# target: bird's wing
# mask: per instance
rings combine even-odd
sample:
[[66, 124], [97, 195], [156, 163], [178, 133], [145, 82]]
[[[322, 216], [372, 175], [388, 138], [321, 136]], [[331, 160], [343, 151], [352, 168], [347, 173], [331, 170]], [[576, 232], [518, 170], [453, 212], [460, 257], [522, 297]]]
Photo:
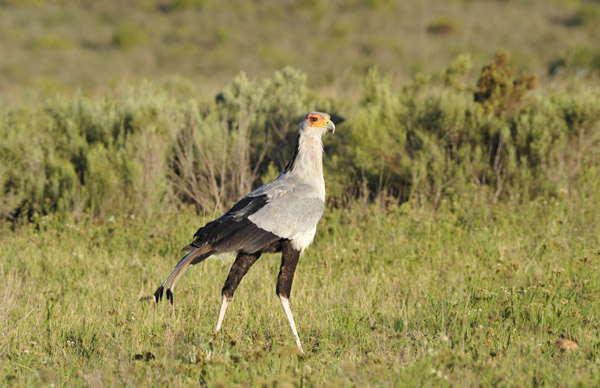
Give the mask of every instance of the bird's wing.
[[[294, 180], [282, 174], [279, 178], [256, 189], [241, 200], [219, 218], [207, 224], [196, 232], [193, 242], [184, 249], [184, 251], [192, 250], [209, 244], [215, 252], [241, 251], [252, 253], [281, 238], [292, 239], [303, 237], [311, 241], [314, 234], [315, 228], [324, 211], [324, 203], [319, 197], [314, 187]], [[312, 235], [308, 239], [305, 235]]]
[[266, 195], [267, 201], [265, 205], [248, 217], [248, 219], [262, 229], [283, 238], [294, 239], [313, 232], [324, 211], [324, 201], [318, 197], [318, 192], [311, 186], [303, 183], [286, 181], [283, 180], [260, 191], [256, 191], [250, 194]]
[[247, 219], [249, 216], [265, 206], [268, 200], [266, 193], [261, 195], [253, 196], [248, 195], [234, 205], [231, 209], [215, 220], [198, 229], [194, 236], [194, 241], [189, 245], [184, 248], [184, 251], [190, 251], [209, 244], [215, 252], [246, 251], [244, 252], [252, 253], [281, 238], [258, 227]]

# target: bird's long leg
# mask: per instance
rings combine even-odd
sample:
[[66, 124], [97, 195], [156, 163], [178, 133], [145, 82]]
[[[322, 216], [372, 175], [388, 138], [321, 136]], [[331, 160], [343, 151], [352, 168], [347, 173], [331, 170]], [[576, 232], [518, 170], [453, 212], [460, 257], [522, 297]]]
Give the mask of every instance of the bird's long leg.
[[217, 325], [215, 331], [217, 333], [219, 332], [225, 315], [229, 302], [228, 298], [224, 295], [223, 294], [222, 302], [219, 314]]
[[292, 332], [296, 340], [296, 344], [299, 350], [303, 355], [304, 353], [297, 331], [292, 313], [289, 304], [289, 299], [282, 295], [279, 295], [281, 301], [288, 320]]
[[232, 298], [241, 280], [256, 261], [260, 257], [260, 253], [248, 254], [239, 252], [231, 268], [222, 290], [222, 297], [223, 297], [217, 325], [215, 331], [218, 333], [221, 327], [228, 305]]
[[288, 241], [282, 245], [282, 261], [278, 279], [276, 291], [279, 296], [281, 301], [292, 332], [296, 340], [297, 347], [301, 353], [304, 353], [301, 344], [292, 313], [289, 304], [289, 299], [295, 271], [301, 252], [295, 249], [291, 246], [291, 242]]

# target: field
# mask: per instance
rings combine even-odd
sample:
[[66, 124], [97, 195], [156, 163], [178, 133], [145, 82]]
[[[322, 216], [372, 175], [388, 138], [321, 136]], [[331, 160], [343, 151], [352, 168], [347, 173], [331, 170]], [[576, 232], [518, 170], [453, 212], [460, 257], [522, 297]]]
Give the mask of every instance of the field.
[[383, 209], [374, 204], [327, 211], [314, 244], [300, 260], [291, 301], [307, 357], [299, 356], [274, 289], [280, 258], [270, 254], [261, 258], [243, 281], [226, 316], [223, 332], [213, 337], [222, 284], [233, 259], [211, 259], [187, 272], [176, 295], [174, 307], [145, 300], [175, 264], [181, 248], [201, 220], [187, 213], [162, 215], [150, 221], [126, 216], [76, 224], [52, 215], [1, 238], [0, 253], [2, 257], [2, 335], [0, 344], [2, 384], [9, 386], [83, 385], [88, 386], [186, 386], [204, 384], [211, 386], [296, 386], [313, 385], [336, 386], [596, 386], [600, 381], [599, 367], [600, 255], [599, 175], [598, 171], [580, 180], [578, 198], [541, 198], [524, 205], [513, 203], [474, 207], [464, 203], [446, 203], [435, 212], [420, 211], [408, 203]]
[[[600, 53], [597, 43], [600, 24], [600, 2], [592, 0], [454, 1], [272, 1], [158, 0], [98, 1], [85, 0], [0, 0], [0, 215], [0, 385], [14, 387], [211, 386], [369, 386], [600, 387]], [[196, 229], [220, 214], [250, 190], [276, 177], [289, 159], [301, 118], [313, 109], [329, 112], [338, 129], [324, 138], [327, 202], [314, 242], [300, 259], [290, 301], [306, 355], [299, 355], [275, 290], [280, 257], [264, 254], [240, 284], [218, 336], [214, 333], [223, 284], [234, 258], [212, 258], [188, 270], [176, 289], [174, 306], [149, 299], [174, 266]]]
[[486, 64], [498, 49], [511, 51], [517, 68], [535, 72], [548, 88], [553, 84], [570, 84], [575, 79], [598, 79], [600, 60], [597, 37], [600, 32], [600, 5], [597, 0], [524, 0], [520, 1], [372, 0], [233, 1], [203, 0], [134, 0], [112, 1], [74, 0], [1, 0], [0, 6], [0, 102], [4, 105], [26, 105], [59, 95], [86, 94], [95, 95], [122, 89], [128, 85], [146, 79], [159, 80], [163, 87], [176, 95], [210, 98], [229, 84], [234, 76], [243, 71], [252, 77], [266, 77], [288, 65], [309, 74], [312, 84], [321, 93], [337, 97], [354, 98], [358, 95], [357, 81], [373, 66], [394, 74], [397, 86], [402, 86], [416, 74], [440, 73], [458, 54], [469, 53], [477, 70]]

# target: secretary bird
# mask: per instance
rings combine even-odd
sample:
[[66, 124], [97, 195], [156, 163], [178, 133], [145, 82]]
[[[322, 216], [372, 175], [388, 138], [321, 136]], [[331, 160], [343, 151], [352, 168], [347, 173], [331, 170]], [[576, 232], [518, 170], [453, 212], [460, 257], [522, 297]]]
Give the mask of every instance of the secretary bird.
[[222, 301], [215, 332], [219, 332], [228, 306], [242, 278], [263, 253], [282, 252], [281, 265], [276, 288], [277, 293], [281, 301], [298, 348], [304, 354], [289, 304], [289, 299], [295, 270], [301, 254], [312, 242], [316, 232], [317, 225], [324, 211], [325, 203], [325, 189], [322, 160], [323, 151], [322, 136], [329, 130], [334, 134], [335, 126], [328, 113], [312, 112], [307, 114], [301, 123], [292, 159], [276, 179], [256, 189], [244, 197], [222, 216], [200, 228], [194, 236], [193, 242], [184, 248], [183, 252], [189, 252], [176, 266], [174, 270], [156, 291], [153, 298], [156, 302], [160, 301], [166, 288], [166, 296], [173, 305], [173, 292], [178, 281], [188, 267], [201, 262], [213, 254], [229, 252], [237, 252], [236, 258], [231, 268], [222, 290]]

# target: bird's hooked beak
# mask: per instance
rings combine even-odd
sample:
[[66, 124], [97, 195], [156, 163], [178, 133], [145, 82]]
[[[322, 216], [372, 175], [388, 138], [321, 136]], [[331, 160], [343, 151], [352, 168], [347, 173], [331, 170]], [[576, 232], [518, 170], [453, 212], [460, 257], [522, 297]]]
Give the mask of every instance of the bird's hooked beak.
[[333, 135], [335, 132], [335, 124], [330, 120], [328, 120], [326, 124], [326, 128], [332, 132]]

